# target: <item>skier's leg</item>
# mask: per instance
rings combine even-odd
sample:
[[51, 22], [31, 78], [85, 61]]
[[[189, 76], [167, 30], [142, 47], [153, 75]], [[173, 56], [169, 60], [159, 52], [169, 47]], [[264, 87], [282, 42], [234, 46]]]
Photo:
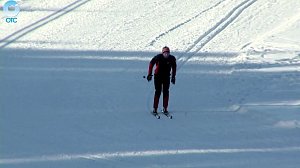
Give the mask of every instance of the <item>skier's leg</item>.
[[154, 101], [153, 105], [154, 111], [157, 111], [158, 106], [159, 102], [159, 99], [161, 94], [162, 88], [162, 84], [161, 79], [157, 76], [155, 76], [154, 79], [155, 90]]
[[166, 109], [168, 109], [169, 93], [170, 82], [170, 78], [168, 77], [169, 78], [165, 78], [163, 82], [163, 103], [164, 111], [169, 111]]

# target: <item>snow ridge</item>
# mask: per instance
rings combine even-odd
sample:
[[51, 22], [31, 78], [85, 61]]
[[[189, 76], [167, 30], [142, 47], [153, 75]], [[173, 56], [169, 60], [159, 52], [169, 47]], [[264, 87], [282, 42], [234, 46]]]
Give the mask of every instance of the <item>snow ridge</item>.
[[48, 156], [46, 156], [27, 158], [1, 159], [0, 160], [0, 164], [4, 165], [5, 164], [16, 164], [29, 163], [38, 162], [61, 161], [73, 160], [84, 159], [92, 160], [109, 159], [119, 158], [136, 157], [142, 157], [157, 156], [176, 155], [199, 154], [221, 154], [244, 153], [265, 153], [288, 152], [295, 152], [300, 151], [300, 147], [285, 147], [281, 148], [248, 148], [240, 149], [236, 148], [228, 149], [192, 149], [170, 150], [159, 150], [141, 151], [121, 152], [109, 153], [87, 154], [77, 154], [71, 155], [63, 154]]

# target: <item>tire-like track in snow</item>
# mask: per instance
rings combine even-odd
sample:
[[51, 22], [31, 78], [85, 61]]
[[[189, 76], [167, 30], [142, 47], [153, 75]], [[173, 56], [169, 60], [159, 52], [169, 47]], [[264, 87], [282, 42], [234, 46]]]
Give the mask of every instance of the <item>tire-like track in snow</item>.
[[[197, 53], [209, 42], [220, 33], [236, 19], [242, 12], [258, 0], [245, 0], [235, 7], [223, 18], [207, 31], [198, 38], [191, 46], [186, 49], [185, 54], [180, 55], [178, 58], [178, 69], [179, 69], [192, 57]], [[195, 50], [192, 52], [190, 51]]]
[[190, 18], [183, 22], [178, 24], [166, 31], [160, 34], [153, 40], [147, 45], [149, 46], [153, 46], [159, 39], [173, 31], [186, 24], [192, 21], [200, 16], [204, 13], [216, 7], [221, 4], [221, 3], [225, 1], [226, 0], [221, 0], [223, 1], [220, 1], [214, 5], [202, 11], [196, 15]]
[[81, 6], [92, 0], [77, 0], [73, 2], [64, 7], [57, 11], [49, 15], [44, 17], [33, 23], [15, 32], [0, 40], [0, 44], [3, 43], [0, 47], [0, 49], [4, 48], [15, 41], [29, 33], [55, 20]]

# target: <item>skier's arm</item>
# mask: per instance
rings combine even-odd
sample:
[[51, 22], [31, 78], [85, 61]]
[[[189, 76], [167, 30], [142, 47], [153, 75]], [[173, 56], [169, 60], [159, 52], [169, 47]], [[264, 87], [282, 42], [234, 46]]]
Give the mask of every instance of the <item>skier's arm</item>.
[[153, 68], [155, 64], [156, 60], [156, 56], [154, 57], [153, 57], [149, 64], [148, 72], [148, 76], [151, 75], [152, 75]]
[[177, 58], [173, 57], [172, 66], [171, 64], [172, 72], [171, 83], [175, 85], [176, 80], [175, 75], [176, 77], [176, 70], [177, 68], [176, 59]]
[[177, 66], [176, 59], [175, 56], [173, 61], [172, 68], [172, 77], [175, 77], [176, 75]]

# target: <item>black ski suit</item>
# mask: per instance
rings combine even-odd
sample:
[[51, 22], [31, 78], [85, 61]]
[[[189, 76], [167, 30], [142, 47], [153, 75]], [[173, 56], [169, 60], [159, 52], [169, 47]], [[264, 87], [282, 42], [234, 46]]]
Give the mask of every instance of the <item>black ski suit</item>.
[[148, 75], [152, 75], [152, 71], [155, 64], [156, 66], [154, 72], [154, 79], [155, 91], [153, 107], [156, 110], [158, 108], [159, 100], [162, 90], [163, 92], [163, 106], [166, 111], [168, 107], [169, 95], [170, 79], [171, 71], [172, 69], [172, 77], [175, 81], [176, 71], [177, 66], [176, 63], [176, 59], [173, 55], [169, 55], [166, 59], [163, 55], [163, 54], [159, 54], [152, 58], [149, 65]]

